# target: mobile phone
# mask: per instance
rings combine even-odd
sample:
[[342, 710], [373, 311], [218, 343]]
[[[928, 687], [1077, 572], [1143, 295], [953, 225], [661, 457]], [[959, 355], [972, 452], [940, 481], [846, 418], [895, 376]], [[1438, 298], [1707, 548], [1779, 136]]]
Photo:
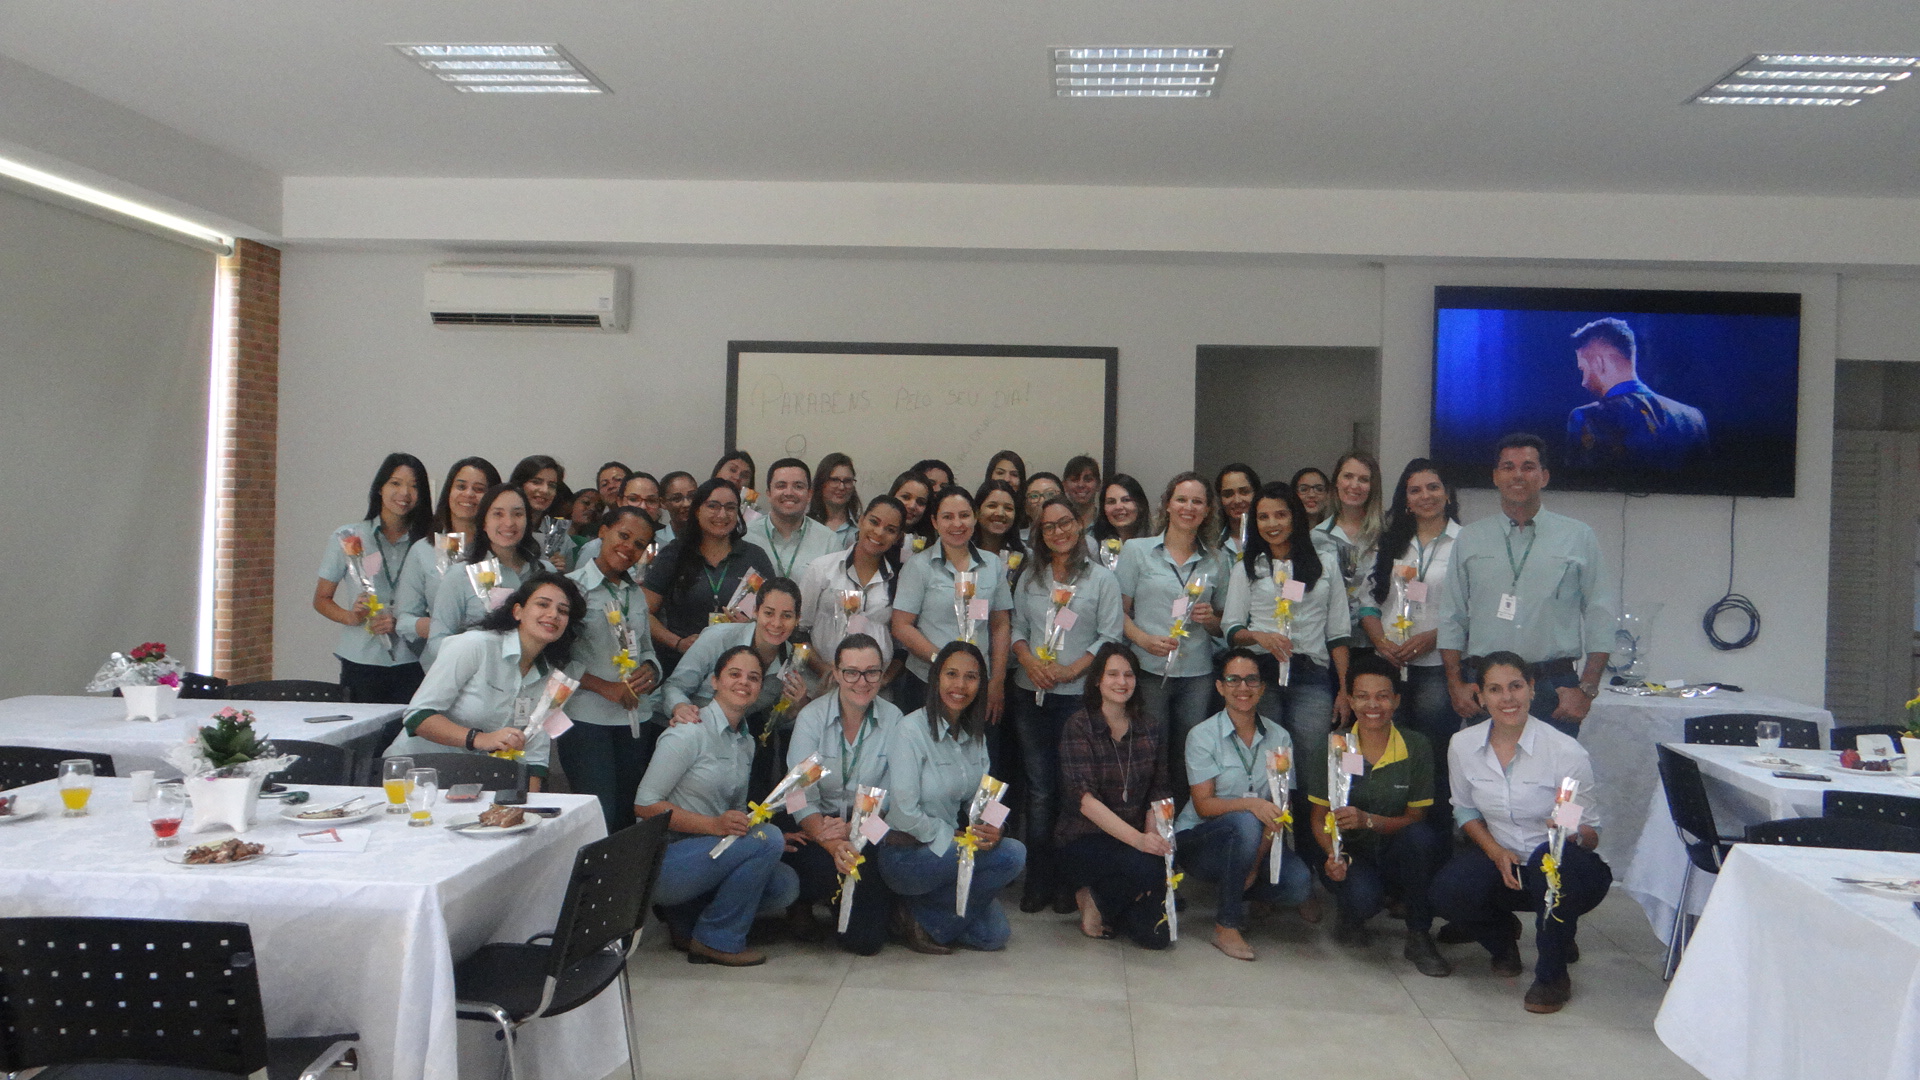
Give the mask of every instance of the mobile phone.
[[1786, 779], [1816, 782], [1831, 782], [1831, 778], [1823, 774], [1786, 771], [1773, 771], [1772, 776]]
[[304, 722], [315, 724], [348, 721], [354, 718], [348, 714], [337, 714], [335, 715], [330, 715], [307, 717]]
[[563, 812], [562, 808], [552, 807], [539, 807], [527, 806], [522, 808], [525, 813], [537, 815], [545, 817], [554, 817], [559, 815]]
[[526, 791], [517, 789], [502, 789], [494, 792], [492, 800], [494, 805], [524, 805], [526, 798]]
[[477, 783], [463, 783], [452, 785], [448, 790], [444, 800], [451, 802], [468, 802], [477, 801], [481, 790], [481, 785]]

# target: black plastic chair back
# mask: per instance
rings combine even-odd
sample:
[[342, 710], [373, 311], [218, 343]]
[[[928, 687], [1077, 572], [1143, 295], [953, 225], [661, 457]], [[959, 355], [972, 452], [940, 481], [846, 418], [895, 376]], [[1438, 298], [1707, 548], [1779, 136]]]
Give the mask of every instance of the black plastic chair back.
[[14, 1072], [43, 1065], [124, 1062], [208, 1070], [244, 1076], [268, 1065], [267, 1038], [249, 930], [246, 924], [109, 918], [42, 917], [0, 919], [0, 1070]]
[[111, 755], [101, 753], [36, 747], [0, 746], [0, 791], [57, 779], [59, 762], [75, 758], [92, 760], [96, 777], [112, 777], [116, 775]]
[[1885, 735], [1898, 739], [1907, 734], [1906, 728], [1896, 725], [1861, 725], [1855, 726], [1835, 727], [1829, 730], [1829, 748], [1833, 750], [1857, 749], [1858, 736], [1876, 734]]
[[269, 780], [283, 784], [347, 786], [355, 786], [355, 763], [351, 751], [346, 747], [301, 740], [274, 739], [272, 744], [283, 753], [298, 755], [298, 760], [289, 768], [270, 775]]
[[230, 682], [224, 678], [188, 672], [181, 676], [180, 699], [220, 699]]
[[1748, 826], [1745, 837], [1748, 843], [1830, 848], [1920, 853], [1920, 831], [1877, 820], [1839, 817], [1785, 819]]
[[1845, 818], [1880, 821], [1906, 828], [1920, 830], [1920, 798], [1908, 797], [1875, 792], [1829, 790], [1823, 794], [1823, 815], [1832, 818]]
[[228, 685], [222, 696], [231, 700], [298, 702], [322, 702], [345, 703], [348, 699], [346, 688], [341, 684], [307, 680], [274, 680]]
[[665, 853], [668, 814], [661, 814], [582, 847], [578, 852], [560, 917], [555, 926], [549, 977], [553, 979], [614, 943], [627, 943], [639, 929], [645, 917]]
[[436, 769], [441, 790], [462, 783], [478, 783], [483, 791], [526, 790], [526, 768], [524, 763], [477, 753], [446, 752], [448, 753], [410, 754], [417, 768], [431, 768]]
[[353, 783], [358, 786], [380, 786], [382, 782], [382, 760], [386, 750], [402, 733], [404, 726], [404, 717], [397, 717], [383, 724], [377, 731], [351, 739], [344, 745], [353, 756], [355, 776]]
[[1720, 867], [1719, 835], [1698, 763], [1688, 756], [1665, 745], [1657, 745], [1658, 767], [1671, 817], [1683, 834], [1689, 858], [1697, 868], [1710, 873], [1717, 873]]
[[1764, 719], [1779, 722], [1782, 730], [1781, 747], [1789, 749], [1820, 749], [1818, 725], [1811, 720], [1744, 713], [1728, 713], [1686, 718], [1684, 722], [1684, 743], [1701, 745], [1757, 746], [1756, 724]]

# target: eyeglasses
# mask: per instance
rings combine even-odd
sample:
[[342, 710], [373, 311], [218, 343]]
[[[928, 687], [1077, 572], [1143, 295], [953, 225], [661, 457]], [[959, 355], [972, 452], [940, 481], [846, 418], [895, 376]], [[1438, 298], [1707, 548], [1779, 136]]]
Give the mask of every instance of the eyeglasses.
[[676, 505], [690, 503], [692, 498], [691, 494], [683, 492], [682, 493], [665, 495], [665, 502]]
[[1052, 521], [1053, 522], [1042, 522], [1040, 526], [1042, 534], [1052, 534], [1067, 531], [1078, 526], [1078, 521], [1071, 519]]
[[823, 483], [827, 483], [841, 485], [851, 485], [856, 482], [856, 478], [852, 476], [843, 477], [835, 476], [829, 476]]
[[1261, 677], [1257, 674], [1250, 675], [1226, 675], [1221, 677], [1221, 681], [1229, 687], [1250, 686], [1260, 685]]
[[878, 668], [857, 670], [848, 668], [842, 668], [837, 670], [841, 677], [848, 682], [867, 683], [877, 683], [884, 674], [884, 669]]
[[710, 500], [702, 504], [702, 509], [710, 511], [719, 511], [729, 513], [738, 512], [738, 503]]
[[1314, 493], [1321, 494], [1325, 493], [1328, 489], [1326, 484], [1321, 484], [1303, 483], [1297, 489], [1299, 493]]

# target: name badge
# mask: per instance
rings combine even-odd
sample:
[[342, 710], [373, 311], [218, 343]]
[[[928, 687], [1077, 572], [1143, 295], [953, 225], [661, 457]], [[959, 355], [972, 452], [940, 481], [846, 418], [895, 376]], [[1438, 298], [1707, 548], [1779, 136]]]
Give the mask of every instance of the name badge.
[[1406, 583], [1405, 588], [1405, 595], [1410, 602], [1417, 603], [1424, 603], [1427, 599], [1428, 587], [1425, 581], [1414, 580]]
[[1516, 595], [1509, 593], [1501, 596], [1496, 614], [1502, 620], [1512, 621], [1516, 619], [1518, 602]]

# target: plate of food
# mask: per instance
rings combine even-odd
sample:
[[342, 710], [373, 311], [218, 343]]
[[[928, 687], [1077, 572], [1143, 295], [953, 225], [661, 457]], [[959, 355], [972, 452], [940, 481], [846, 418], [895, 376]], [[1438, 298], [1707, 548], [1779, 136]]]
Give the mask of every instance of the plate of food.
[[1808, 771], [1811, 767], [1803, 763], [1774, 754], [1767, 754], [1745, 760], [1747, 764], [1770, 770]]
[[190, 868], [240, 865], [262, 860], [269, 854], [264, 844], [246, 842], [235, 837], [223, 840], [204, 843], [166, 854], [164, 858], [168, 862]]
[[527, 814], [522, 808], [515, 806], [491, 806], [479, 814], [454, 818], [447, 823], [446, 828], [457, 835], [478, 838], [496, 838], [520, 834], [538, 827], [542, 820], [540, 816]]
[[282, 809], [280, 816], [286, 820], [306, 824], [342, 825], [362, 821], [384, 812], [385, 804], [371, 795], [337, 805], [324, 807], [288, 806]]
[[1839, 882], [1855, 886], [1880, 896], [1907, 901], [1920, 900], [1920, 880], [1887, 875], [1870, 875], [1863, 877], [1850, 877], [1834, 878]]
[[1857, 750], [1849, 749], [1840, 752], [1838, 756], [1838, 768], [1855, 773], [1889, 775], [1895, 772], [1895, 762], [1904, 762], [1904, 757], [1900, 756], [1885, 758], [1863, 758]]
[[37, 799], [14, 795], [0, 795], [0, 825], [31, 819], [39, 815], [45, 808], [44, 803]]

